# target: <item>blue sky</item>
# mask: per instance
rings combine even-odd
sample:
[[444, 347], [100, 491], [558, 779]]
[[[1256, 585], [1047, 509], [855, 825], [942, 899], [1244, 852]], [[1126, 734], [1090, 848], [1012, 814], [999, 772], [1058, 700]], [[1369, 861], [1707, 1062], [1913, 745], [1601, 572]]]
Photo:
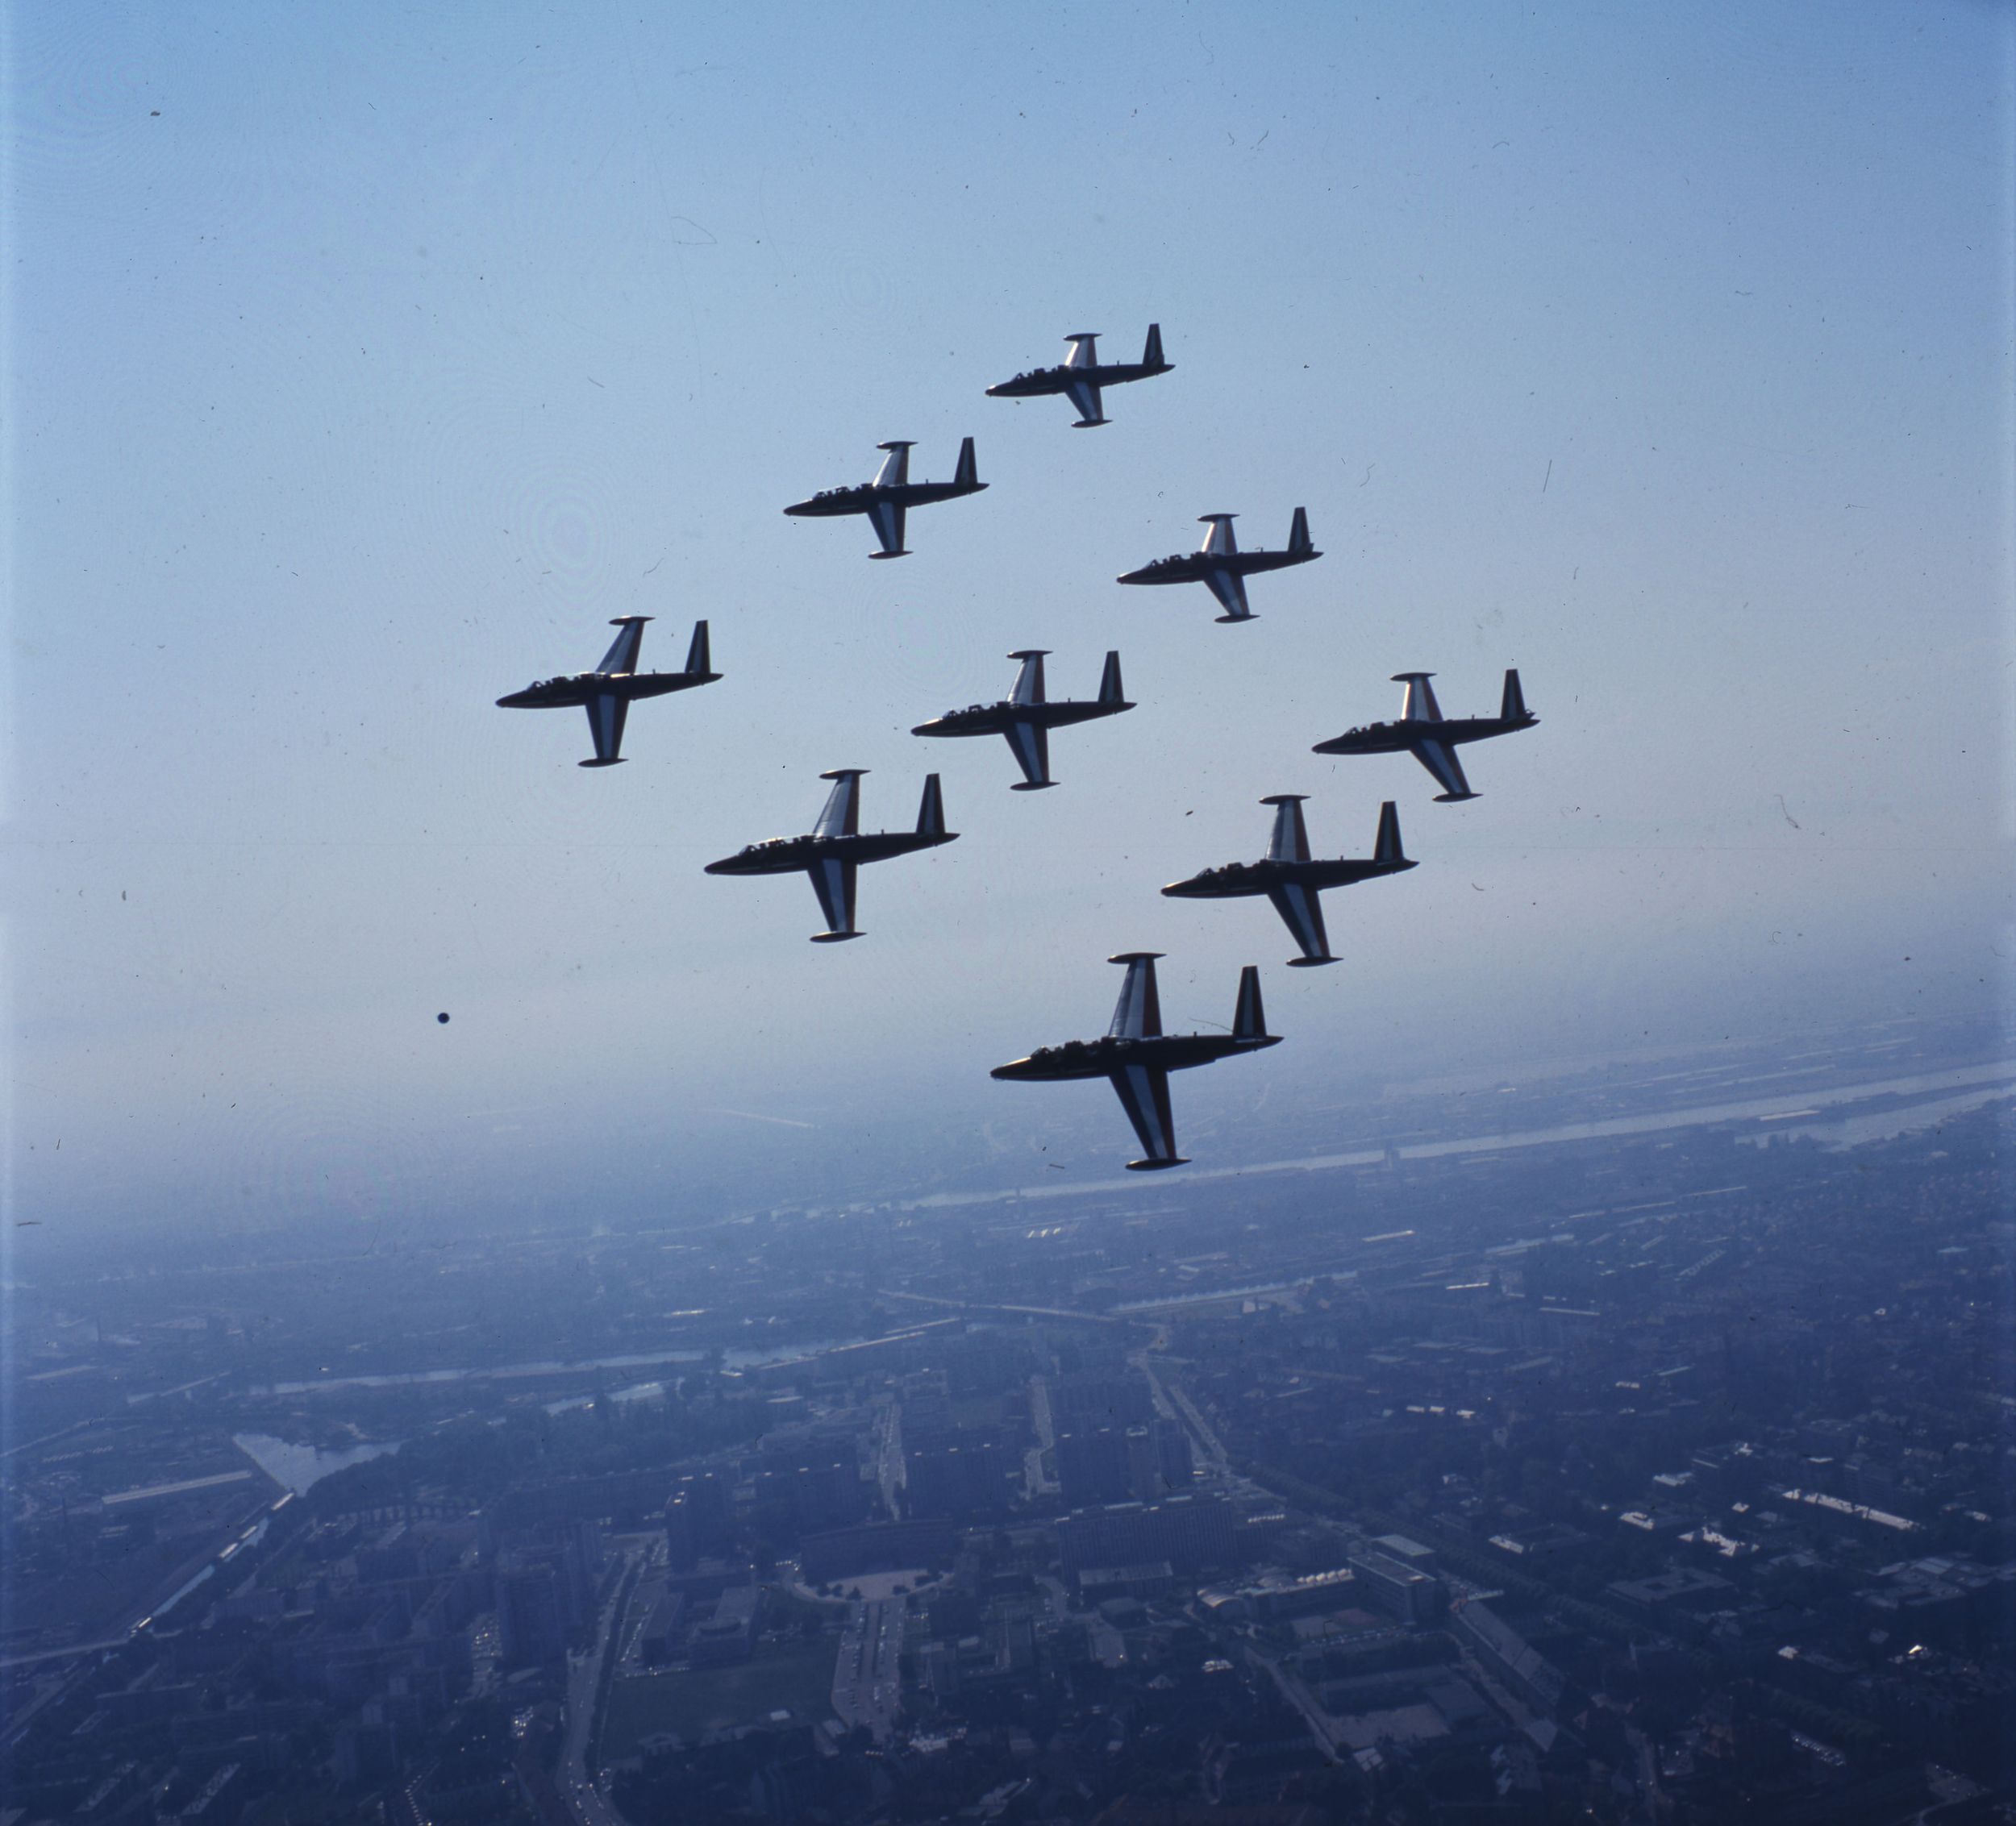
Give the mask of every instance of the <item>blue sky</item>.
[[[1038, 8], [306, 8], [16, 5], [6, 23], [9, 954], [15, 1207], [106, 1228], [178, 1212], [471, 1211], [499, 1196], [719, 1196], [751, 1150], [864, 1172], [928, 1131], [952, 1178], [1087, 1125], [1102, 1172], [1127, 1147], [1119, 1112], [986, 1081], [988, 1066], [1105, 1021], [1118, 949], [1160, 948], [1171, 1025], [1227, 1019], [1239, 964], [1260, 962], [1281, 1048], [1183, 1084], [1185, 1121], [1235, 1125], [1240, 1103], [1481, 1066], [2006, 997], [2010, 938], [2012, 19], [1993, 6]], [[1301, 791], [1318, 851], [1359, 853], [1390, 796], [1419, 869], [1328, 902], [1338, 968], [1302, 973], [1264, 908], [1163, 901], [1160, 883], [1260, 850], [1273, 792]], [[904, 827], [934, 767], [959, 843], [863, 874], [859, 945], [823, 948], [805, 884], [706, 879], [700, 866], [752, 838], [805, 828], [839, 765], [866, 767], [864, 824]], [[581, 772], [582, 719], [496, 711], [497, 695], [596, 659], [614, 614], [652, 614], [645, 658], [673, 667], [705, 614], [723, 683], [636, 710], [621, 769]], [[1397, 708], [1396, 670], [1431, 668], [1449, 710], [1493, 708], [1505, 666], [1520, 666], [1539, 731], [1470, 752], [1476, 803], [1442, 807], [1411, 761], [1315, 757], [1310, 744]], [[1053, 693], [1086, 696], [1116, 647], [1139, 710], [1056, 738], [1057, 792], [1015, 796], [1005, 746], [913, 740], [925, 717], [1007, 689], [1011, 647], [1049, 647]], [[864, 523], [786, 521], [784, 503], [871, 471], [880, 439], [914, 438], [914, 472], [943, 476], [971, 433], [988, 493], [914, 516], [909, 559], [872, 565]], [[1255, 624], [1219, 627], [1202, 590], [1121, 590], [1118, 572], [1194, 542], [1198, 514], [1235, 510], [1247, 543], [1279, 544], [1303, 504], [1325, 559], [1254, 585]], [[1061, 402], [981, 397], [1087, 327], [1127, 360], [1156, 318], [1176, 372], [1109, 396], [1110, 426], [1079, 433]]]

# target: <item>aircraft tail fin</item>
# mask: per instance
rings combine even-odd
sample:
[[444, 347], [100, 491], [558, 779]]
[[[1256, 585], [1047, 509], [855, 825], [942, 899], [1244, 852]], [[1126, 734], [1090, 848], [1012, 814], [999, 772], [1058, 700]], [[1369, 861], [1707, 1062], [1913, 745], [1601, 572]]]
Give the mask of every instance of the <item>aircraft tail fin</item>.
[[1294, 510], [1288, 547], [1290, 555], [1298, 555], [1313, 553], [1314, 548], [1305, 507], [1298, 506]]
[[690, 675], [711, 673], [709, 623], [705, 618], [696, 622], [685, 663], [685, 671]]
[[1037, 705], [1045, 702], [1045, 683], [1043, 661], [1049, 650], [1019, 650], [1007, 655], [1021, 662], [1021, 667], [1011, 690], [1009, 701], [1017, 705]]
[[947, 834], [939, 776], [935, 772], [926, 776], [915, 834], [923, 837], [942, 838]]
[[1306, 795], [1273, 795], [1260, 801], [1277, 807], [1276, 820], [1267, 857], [1271, 861], [1308, 861], [1310, 855], [1302, 805]]
[[1107, 651], [1097, 701], [1103, 706], [1117, 705], [1125, 701], [1118, 653], [1117, 650]]
[[620, 630], [596, 668], [602, 674], [630, 674], [635, 672], [644, 625], [654, 618], [642, 616], [627, 616], [612, 618], [611, 624]]
[[1152, 323], [1148, 328], [1141, 365], [1150, 367], [1159, 367], [1165, 365], [1161, 336], [1159, 323]]
[[1248, 965], [1242, 969], [1232, 1035], [1237, 1040], [1253, 1040], [1268, 1038], [1257, 966]]
[[1402, 722], [1439, 722], [1443, 720], [1430, 681], [1434, 675], [1427, 672], [1393, 675], [1393, 682], [1401, 682], [1406, 687], [1402, 715]]
[[962, 441], [953, 485], [960, 487], [977, 488], [978, 485], [973, 437], [967, 436]]
[[1377, 829], [1373, 860], [1379, 863], [1395, 863], [1406, 861], [1395, 802], [1389, 801], [1382, 804]]
[[858, 801], [860, 779], [866, 769], [840, 769], [823, 773], [819, 777], [835, 782], [815, 825], [814, 834], [823, 837], [858, 835]]
[[1511, 668], [1506, 672], [1501, 713], [1502, 720], [1510, 722], [1523, 720], [1529, 713], [1524, 701], [1518, 669]]

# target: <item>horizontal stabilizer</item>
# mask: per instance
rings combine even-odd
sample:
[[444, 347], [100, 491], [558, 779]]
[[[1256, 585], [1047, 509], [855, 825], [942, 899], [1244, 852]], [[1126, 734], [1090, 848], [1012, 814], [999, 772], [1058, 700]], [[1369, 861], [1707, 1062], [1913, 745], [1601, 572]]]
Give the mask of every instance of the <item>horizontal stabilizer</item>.
[[1098, 701], [1103, 706], [1116, 706], [1125, 702], [1118, 651], [1110, 651], [1106, 653]]
[[696, 622], [685, 669], [688, 674], [706, 674], [711, 672], [709, 624], [705, 618]]
[[1142, 362], [1143, 366], [1156, 367], [1165, 365], [1159, 323], [1152, 323], [1148, 328]]
[[1506, 672], [1501, 713], [1502, 719], [1507, 722], [1522, 721], [1529, 713], [1524, 701], [1518, 669], [1511, 668]]

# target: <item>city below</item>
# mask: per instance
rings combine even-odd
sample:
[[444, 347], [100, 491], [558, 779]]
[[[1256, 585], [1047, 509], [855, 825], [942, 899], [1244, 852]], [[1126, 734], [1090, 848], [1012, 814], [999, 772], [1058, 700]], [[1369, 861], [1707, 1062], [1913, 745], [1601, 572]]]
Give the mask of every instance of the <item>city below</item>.
[[1090, 1095], [1022, 1184], [850, 1171], [841, 1196], [685, 1217], [597, 1209], [502, 1230], [280, 1222], [140, 1233], [115, 1250], [27, 1220], [9, 1240], [0, 1823], [96, 1822], [1086, 1822], [1303, 1826], [1318, 1821], [1985, 1822], [2016, 1806], [2016, 1282], [2010, 1167], [2016, 1074], [1990, 1026], [1891, 1021], [1776, 1048], [1743, 1044], [1392, 1089], [1360, 1102], [1193, 1117], [1181, 1175], [1109, 1173], [1115, 1113]]

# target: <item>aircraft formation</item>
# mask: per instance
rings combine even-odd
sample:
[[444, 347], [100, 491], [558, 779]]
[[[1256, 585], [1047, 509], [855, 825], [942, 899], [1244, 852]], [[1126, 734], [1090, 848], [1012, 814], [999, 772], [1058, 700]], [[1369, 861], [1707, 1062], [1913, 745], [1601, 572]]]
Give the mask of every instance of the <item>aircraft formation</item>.
[[[1168, 1034], [1162, 1030], [1154, 951], [1127, 951], [1109, 959], [1127, 971], [1114, 1014], [1103, 1036], [1044, 1046], [992, 1071], [993, 1079], [1023, 1083], [1106, 1078], [1116, 1092], [1143, 1150], [1127, 1167], [1143, 1171], [1180, 1166], [1168, 1075], [1280, 1043], [1266, 1029], [1257, 966], [1243, 966], [1229, 1033]], [[1371, 857], [1313, 858], [1298, 793], [1276, 793], [1259, 801], [1276, 809], [1271, 840], [1262, 859], [1212, 867], [1164, 887], [1163, 896], [1188, 900], [1267, 899], [1300, 949], [1291, 967], [1333, 964], [1321, 903], [1322, 892], [1401, 873], [1418, 865], [1403, 852], [1396, 802], [1383, 803]], [[819, 776], [834, 784], [811, 832], [758, 842], [705, 867], [714, 876], [807, 875], [827, 923], [812, 941], [831, 944], [856, 938], [856, 894], [859, 867], [949, 843], [939, 774], [927, 774], [914, 830], [863, 833], [859, 827], [860, 768], [835, 768]], [[615, 618], [619, 634], [594, 671], [545, 680], [496, 701], [505, 708], [585, 708], [595, 753], [583, 767], [619, 765], [629, 706], [635, 701], [713, 683], [708, 622], [697, 622], [683, 671], [657, 674], [637, 670], [646, 616]], [[1006, 699], [950, 711], [912, 728], [917, 737], [1004, 736], [1023, 776], [1010, 789], [1027, 792], [1050, 788], [1049, 731], [1135, 709], [1123, 695], [1118, 652], [1109, 651], [1095, 699], [1048, 699], [1043, 664], [1050, 651], [1026, 647], [1009, 655], [1021, 668]], [[1516, 669], [1507, 670], [1497, 717], [1444, 718], [1426, 671], [1393, 675], [1406, 688], [1399, 719], [1358, 726], [1311, 748], [1322, 755], [1412, 753], [1441, 787], [1437, 804], [1476, 799], [1456, 752], [1459, 746], [1534, 727]], [[827, 489], [782, 510], [793, 518], [866, 517], [879, 543], [871, 559], [903, 557], [909, 510], [981, 493], [973, 437], [964, 438], [952, 481], [910, 482], [908, 440], [881, 443], [885, 458], [873, 481]], [[1116, 580], [1126, 584], [1205, 584], [1222, 609], [1219, 622], [1251, 622], [1247, 577], [1317, 560], [1305, 507], [1295, 507], [1285, 550], [1239, 550], [1228, 512], [1200, 516], [1209, 530], [1198, 550], [1145, 564]], [[1072, 334], [1066, 361], [986, 388], [989, 397], [1066, 397], [1079, 414], [1074, 429], [1105, 426], [1102, 389], [1170, 373], [1158, 324], [1151, 324], [1140, 363], [1100, 364], [1093, 333]]]

